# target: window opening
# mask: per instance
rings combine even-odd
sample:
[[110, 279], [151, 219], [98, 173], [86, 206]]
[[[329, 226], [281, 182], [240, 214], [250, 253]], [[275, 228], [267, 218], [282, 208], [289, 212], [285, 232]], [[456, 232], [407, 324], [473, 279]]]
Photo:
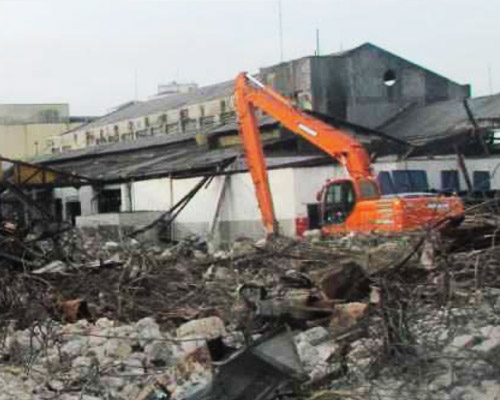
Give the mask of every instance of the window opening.
[[389, 171], [383, 171], [379, 173], [377, 178], [381, 189], [382, 194], [385, 195], [395, 194], [396, 192], [395, 186], [391, 175]]
[[391, 69], [389, 69], [384, 73], [383, 77], [383, 81], [384, 85], [388, 87], [392, 87], [397, 81], [397, 79], [395, 71]]
[[441, 170], [441, 191], [448, 193], [456, 193], [460, 192], [460, 185], [458, 171], [456, 170]]
[[121, 189], [105, 189], [98, 193], [98, 213], [106, 213], [119, 212], [121, 205]]
[[429, 187], [428, 185], [427, 174], [425, 170], [394, 170], [392, 173], [393, 180], [396, 193], [406, 193], [427, 192]]
[[489, 191], [491, 190], [490, 173], [489, 171], [474, 171], [473, 174], [473, 183], [474, 189], [475, 191], [484, 192]]

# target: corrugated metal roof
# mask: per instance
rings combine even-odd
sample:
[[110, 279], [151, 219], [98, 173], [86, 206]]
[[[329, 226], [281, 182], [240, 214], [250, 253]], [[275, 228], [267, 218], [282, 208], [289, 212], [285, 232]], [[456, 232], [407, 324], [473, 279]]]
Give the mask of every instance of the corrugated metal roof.
[[471, 99], [469, 103], [473, 113], [476, 120], [489, 120], [498, 119], [500, 116], [500, 93], [495, 95], [479, 97]]
[[179, 134], [173, 134], [145, 137], [134, 140], [90, 146], [82, 149], [72, 150], [61, 153], [46, 154], [35, 157], [29, 160], [34, 163], [43, 163], [58, 162], [66, 160], [96, 156], [114, 153], [119, 153], [146, 148], [161, 146], [194, 140], [196, 133], [183, 133]]
[[103, 154], [90, 158], [80, 158], [54, 161], [48, 164], [55, 169], [67, 172], [78, 171], [80, 175], [109, 182], [116, 181], [125, 181], [131, 179], [139, 180], [151, 177], [164, 176], [174, 173], [186, 173], [196, 169], [208, 170], [231, 158], [235, 157], [238, 153], [237, 149], [231, 148], [208, 150], [204, 147], [194, 144], [188, 145], [182, 143], [175, 145], [144, 148], [125, 153]]
[[141, 102], [136, 102], [112, 112], [86, 125], [84, 129], [90, 129], [104, 125], [112, 124], [121, 121], [163, 112], [174, 109], [208, 101], [223, 97], [231, 96], [234, 90], [234, 81], [232, 80], [199, 88], [189, 93], [175, 94], [169, 96], [165, 96]]
[[[415, 145], [419, 145], [436, 139], [440, 139], [458, 134], [473, 128], [462, 100], [450, 100], [435, 103], [427, 106], [416, 106], [409, 109], [404, 112], [395, 119], [386, 125], [378, 128], [384, 132], [397, 138], [405, 140]], [[468, 99], [469, 106], [476, 120], [485, 122], [498, 120], [500, 117], [500, 94]]]
[[[80, 175], [109, 183], [133, 180], [142, 180], [171, 175], [191, 175], [202, 174], [216, 171], [220, 166], [242, 154], [242, 149], [238, 147], [213, 149], [209, 151], [206, 147], [182, 143], [168, 146], [137, 149], [130, 153], [104, 154], [90, 158], [78, 158], [53, 161], [48, 163], [51, 167], [64, 172], [72, 173], [76, 172]], [[319, 162], [332, 161], [323, 155], [299, 156], [290, 156], [268, 157], [267, 164], [269, 168], [277, 168], [298, 165], [309, 165]], [[246, 163], [244, 157], [239, 157], [234, 172], [247, 170]]]

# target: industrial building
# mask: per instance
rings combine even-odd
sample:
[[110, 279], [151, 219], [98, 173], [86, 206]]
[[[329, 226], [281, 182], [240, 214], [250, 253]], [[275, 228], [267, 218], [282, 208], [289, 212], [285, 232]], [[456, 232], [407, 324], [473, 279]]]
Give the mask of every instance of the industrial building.
[[[295, 101], [299, 107], [371, 128], [379, 127], [406, 110], [416, 107], [453, 99], [462, 100], [470, 95], [469, 85], [461, 85], [369, 43], [350, 50], [323, 56], [310, 56], [268, 67], [261, 68], [258, 73], [261, 80]], [[134, 140], [141, 137], [181, 133], [205, 132], [235, 121], [233, 98], [233, 79], [225, 82], [199, 88], [195, 83], [160, 85], [158, 95], [150, 100], [141, 102], [133, 101], [122, 105], [112, 112], [88, 124], [64, 133], [61, 138], [57, 151], [80, 148], [121, 141]]]
[[0, 104], [0, 155], [5, 157], [23, 159], [52, 151], [54, 144], [62, 133], [88, 122], [91, 118], [77, 117], [70, 117], [69, 104]]
[[[173, 240], [195, 233], [223, 244], [241, 236], [261, 236], [263, 232], [253, 186], [241, 151], [233, 103], [233, 80], [215, 85], [176, 92], [171, 90], [145, 102], [132, 102], [103, 117], [62, 135], [76, 150], [38, 156], [30, 160], [37, 165], [54, 169], [74, 178], [56, 185], [25, 185], [35, 198], [44, 198], [55, 219], [72, 221], [82, 227], [112, 226], [132, 230], [147, 224], [171, 209], [174, 220], [154, 235]], [[496, 172], [500, 160], [497, 130], [500, 119], [500, 95], [470, 98], [470, 86], [459, 84], [371, 44], [366, 44], [352, 50], [327, 56], [312, 56], [260, 69], [258, 77], [290, 98], [301, 108], [329, 123], [344, 129], [361, 141], [375, 161], [374, 167], [385, 194], [418, 191], [489, 193], [500, 189], [500, 177]], [[332, 159], [280, 126], [275, 120], [260, 113], [260, 123], [277, 215], [283, 234], [296, 234], [297, 221], [306, 216], [310, 206], [316, 202], [316, 193], [328, 179], [344, 176], [345, 172]], [[186, 197], [189, 201], [173, 213], [173, 208]]]

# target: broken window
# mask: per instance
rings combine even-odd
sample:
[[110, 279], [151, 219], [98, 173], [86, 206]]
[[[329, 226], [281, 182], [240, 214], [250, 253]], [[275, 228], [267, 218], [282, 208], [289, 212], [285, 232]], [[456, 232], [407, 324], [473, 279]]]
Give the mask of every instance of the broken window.
[[297, 95], [298, 106], [302, 109], [307, 110], [312, 110], [312, 104], [311, 97], [309, 93], [299, 92]]
[[220, 120], [221, 124], [227, 124], [235, 121], [236, 119], [236, 112], [234, 111], [229, 111], [231, 112], [226, 112], [220, 115]]
[[91, 132], [87, 132], [85, 133], [86, 139], [86, 145], [89, 146], [95, 143], [95, 139], [93, 134]]
[[222, 114], [226, 112], [226, 102], [225, 100], [221, 100], [220, 103], [220, 113]]
[[81, 215], [81, 205], [80, 201], [69, 201], [67, 202], [66, 203], [66, 220], [70, 220], [73, 226], [74, 224], [75, 226], [76, 218], [77, 217]]
[[208, 116], [200, 118], [200, 125], [202, 129], [211, 127], [215, 125], [215, 117], [213, 116]]
[[40, 118], [42, 123], [56, 123], [60, 121], [60, 118], [58, 110], [45, 110], [40, 112]]
[[56, 221], [58, 222], [62, 222], [63, 220], [63, 210], [62, 199], [60, 198], [55, 198], [54, 201], [54, 216]]
[[188, 119], [186, 119], [182, 121], [183, 131], [186, 132], [196, 131], [197, 125], [196, 120], [187, 118]]
[[441, 191], [449, 193], [456, 193], [460, 192], [460, 185], [458, 171], [456, 170], [441, 170]]
[[169, 124], [166, 125], [165, 129], [165, 133], [170, 134], [175, 133], [179, 133], [179, 125], [176, 121], [175, 123]]
[[105, 130], [101, 129], [99, 135], [98, 143], [100, 144], [108, 142], [107, 141], [107, 140], [105, 136], [104, 131]]
[[388, 87], [392, 87], [397, 81], [397, 79], [395, 71], [391, 69], [389, 69], [384, 73], [383, 78], [384, 85]]
[[487, 132], [486, 141], [488, 145], [489, 150], [493, 153], [498, 153], [500, 149], [500, 130], [495, 130]]
[[491, 190], [490, 173], [489, 171], [474, 171], [473, 174], [473, 186], [475, 191], [484, 192], [489, 191]]
[[99, 192], [98, 197], [98, 213], [107, 213], [120, 212], [121, 204], [121, 191], [118, 187], [118, 189], [104, 189]]

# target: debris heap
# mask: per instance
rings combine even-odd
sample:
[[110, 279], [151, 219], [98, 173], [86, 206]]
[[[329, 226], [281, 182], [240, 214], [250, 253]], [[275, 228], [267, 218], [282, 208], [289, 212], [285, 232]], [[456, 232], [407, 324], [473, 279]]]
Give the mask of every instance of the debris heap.
[[0, 235], [4, 257], [0, 257], [0, 332], [1, 336], [0, 399], [138, 399], [317, 399], [493, 399], [500, 395], [498, 378], [500, 343], [500, 248], [490, 230], [475, 230], [482, 245], [474, 249], [463, 233], [455, 233], [453, 242], [435, 232], [393, 236], [355, 235], [328, 240], [313, 236], [300, 241], [282, 238], [266, 242], [236, 241], [229, 250], [209, 254], [207, 243], [195, 236], [169, 246], [149, 245], [130, 238], [117, 242], [96, 235], [90, 237], [72, 229], [58, 233], [56, 242], [51, 238], [22, 239], [5, 229]]

